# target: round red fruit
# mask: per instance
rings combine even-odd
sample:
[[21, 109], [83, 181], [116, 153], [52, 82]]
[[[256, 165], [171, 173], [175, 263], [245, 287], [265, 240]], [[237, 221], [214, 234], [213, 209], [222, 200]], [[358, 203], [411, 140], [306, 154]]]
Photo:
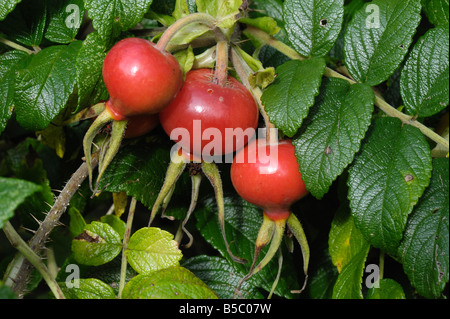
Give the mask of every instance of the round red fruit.
[[156, 114], [170, 103], [181, 88], [183, 80], [183, 76], [178, 62], [170, 53], [160, 50], [150, 41], [139, 38], [126, 38], [116, 43], [108, 53], [105, 58], [102, 69], [104, 82], [109, 93], [110, 97], [106, 104], [108, 108], [115, 120], [122, 120], [135, 115], [146, 114]]
[[235, 78], [228, 76], [226, 82], [223, 86], [214, 82], [214, 71], [210, 69], [197, 69], [187, 73], [182, 89], [172, 103], [159, 114], [161, 124], [168, 135], [174, 134], [170, 137], [188, 153], [200, 156], [218, 156], [233, 152], [238, 148], [244, 146], [255, 132], [258, 122], [259, 111], [256, 103], [251, 93]]
[[288, 219], [291, 205], [305, 196], [308, 192], [299, 172], [298, 164], [296, 160], [294, 147], [289, 140], [280, 141], [278, 144], [268, 145], [264, 140], [260, 139], [252, 142], [243, 149], [237, 153], [231, 167], [231, 178], [234, 188], [241, 197], [247, 201], [263, 209], [264, 214], [273, 220]]

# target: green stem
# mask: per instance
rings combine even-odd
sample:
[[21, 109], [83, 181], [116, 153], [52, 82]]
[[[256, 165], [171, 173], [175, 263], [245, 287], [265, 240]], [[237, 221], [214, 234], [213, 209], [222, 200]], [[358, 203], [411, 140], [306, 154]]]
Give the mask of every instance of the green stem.
[[236, 72], [244, 85], [250, 91], [257, 102], [260, 112], [264, 120], [266, 128], [266, 141], [269, 145], [272, 142], [277, 142], [278, 140], [277, 131], [275, 125], [271, 123], [268, 115], [261, 100], [262, 92], [259, 87], [253, 87], [249, 82], [249, 77], [252, 71], [241, 55], [234, 46], [231, 51], [231, 61]]
[[216, 30], [217, 28], [216, 24], [217, 22], [211, 15], [204, 13], [193, 13], [182, 18], [178, 20], [169, 27], [163, 34], [156, 45], [157, 48], [163, 51], [166, 49], [170, 41], [176, 33], [186, 26], [190, 24], [196, 23], [200, 23], [206, 25], [212, 30]]
[[385, 253], [382, 251], [380, 251], [379, 262], [379, 280], [383, 279], [384, 273], [384, 267]]
[[12, 48], [18, 50], [25, 52], [29, 54], [32, 54], [37, 53], [24, 47], [16, 43], [6, 39], [2, 37], [0, 37], [0, 43], [7, 45]]
[[57, 299], [66, 299], [61, 289], [52, 276], [49, 270], [44, 264], [41, 259], [23, 240], [10, 223], [11, 222], [6, 222], [3, 227], [3, 231], [13, 247], [17, 249], [38, 271], [46, 282], [52, 292]]
[[[189, 238], [189, 242], [184, 246], [187, 248], [191, 247], [191, 246], [193, 242], [193, 237], [190, 233], [185, 227], [186, 224], [195, 208], [197, 204], [200, 187], [202, 176], [201, 174], [196, 174], [191, 176], [192, 187], [191, 198], [191, 202], [187, 212], [186, 216], [181, 225], [182, 230]], [[177, 242], [181, 243], [181, 237]]]
[[121, 299], [124, 286], [125, 286], [127, 266], [127, 260], [126, 251], [129, 241], [134, 216], [137, 200], [133, 197], [130, 204], [124, 236], [123, 243], [122, 254], [121, 267], [120, 278], [118, 298]]
[[[375, 105], [389, 116], [399, 118], [404, 123], [416, 127], [426, 136], [435, 142], [442, 145], [447, 149], [449, 149], [449, 142], [429, 128], [414, 119], [414, 117], [404, 114], [386, 102], [377, 92], [375, 95]], [[245, 34], [258, 39], [267, 45], [271, 46], [292, 59], [304, 60], [306, 58], [299, 54], [289, 46], [271, 36], [260, 29], [250, 26], [248, 26], [244, 31]], [[324, 75], [328, 77], [337, 77], [345, 80], [352, 84], [356, 83], [355, 81], [327, 67], [325, 70]]]
[[268, 297], [270, 300], [278, 284], [279, 280], [281, 276], [281, 272], [283, 263], [283, 255], [281, 249], [278, 249], [278, 270], [276, 278], [273, 283], [270, 291]]

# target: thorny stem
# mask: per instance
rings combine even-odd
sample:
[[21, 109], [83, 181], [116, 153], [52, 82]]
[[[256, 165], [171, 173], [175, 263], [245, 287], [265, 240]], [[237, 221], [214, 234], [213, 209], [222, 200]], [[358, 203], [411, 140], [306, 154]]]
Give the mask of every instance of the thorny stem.
[[118, 298], [120, 299], [122, 298], [122, 294], [125, 283], [126, 277], [127, 263], [126, 250], [129, 242], [131, 231], [134, 216], [137, 200], [133, 197], [130, 204], [127, 220], [124, 236], [123, 243], [122, 252], [121, 269], [120, 276], [119, 289]]
[[59, 286], [54, 279], [48, 269], [44, 264], [41, 259], [26, 243], [20, 236], [9, 222], [6, 222], [4, 225], [3, 230], [6, 236], [14, 248], [15, 248], [37, 269], [44, 279], [52, 292], [57, 299], [65, 299], [65, 297]]
[[37, 52], [28, 49], [12, 41], [6, 39], [2, 37], [0, 37], [0, 43], [7, 45], [12, 48], [18, 50], [25, 52], [29, 54], [33, 54]]
[[270, 120], [262, 102], [261, 103], [262, 90], [258, 87], [254, 87], [250, 84], [248, 79], [252, 71], [248, 65], [247, 65], [238, 51], [233, 47], [231, 51], [231, 61], [236, 72], [244, 85], [251, 92], [258, 104], [260, 111], [265, 123], [266, 129], [266, 140], [267, 144], [274, 143], [278, 142], [277, 131], [274, 124], [270, 122]]
[[[399, 111], [384, 100], [379, 94], [375, 92], [375, 105], [389, 116], [398, 118], [404, 123], [418, 128], [423, 134], [435, 142], [442, 145], [448, 150], [449, 148], [449, 142], [444, 138], [416, 120], [413, 116], [407, 115]], [[244, 33], [256, 38], [257, 38], [265, 44], [271, 46], [292, 59], [304, 60], [306, 58], [299, 54], [289, 46], [271, 36], [265, 32], [257, 28], [249, 26], [245, 29]], [[356, 83], [355, 81], [327, 67], [325, 70], [324, 75], [328, 77], [335, 77], [343, 79], [352, 84]]]
[[[54, 204], [42, 222], [29, 243], [31, 250], [37, 254], [39, 254], [43, 248], [53, 228], [58, 225], [60, 217], [65, 211], [71, 199], [88, 175], [88, 167], [87, 163], [83, 163], [71, 177], [57, 198]], [[9, 265], [13, 265], [15, 270], [14, 274], [10, 273], [5, 275], [5, 281], [12, 282], [11, 287], [14, 292], [19, 296], [22, 296], [26, 288], [27, 283], [31, 273], [31, 264], [25, 260], [20, 261], [21, 257], [17, 255]], [[93, 154], [90, 166], [95, 167], [98, 161], [97, 154]]]

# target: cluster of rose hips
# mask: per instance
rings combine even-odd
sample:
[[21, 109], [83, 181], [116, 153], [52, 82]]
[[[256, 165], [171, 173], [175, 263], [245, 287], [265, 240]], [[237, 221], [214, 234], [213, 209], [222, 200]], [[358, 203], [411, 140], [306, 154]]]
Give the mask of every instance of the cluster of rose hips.
[[[222, 156], [232, 153], [236, 156], [231, 166], [231, 180], [236, 191], [243, 199], [263, 209], [264, 218], [256, 243], [254, 259], [247, 279], [265, 266], [275, 254], [281, 242], [286, 224], [298, 240], [302, 249], [306, 274], [309, 252], [303, 230], [295, 215], [290, 212], [290, 206], [308, 193], [300, 175], [292, 143], [288, 140], [274, 141], [265, 139], [225, 140], [226, 129], [251, 129], [256, 132], [260, 112], [259, 103], [248, 89], [236, 79], [228, 74], [228, 54], [225, 61], [216, 60], [216, 69], [192, 69], [184, 75], [177, 60], [164, 47], [142, 38], [126, 38], [115, 44], [107, 54], [103, 64], [103, 79], [110, 96], [108, 100], [96, 105], [96, 118], [85, 135], [84, 142], [85, 157], [89, 167], [89, 181], [92, 189], [92, 150], [96, 136], [108, 125], [110, 133], [97, 148], [99, 171], [94, 192], [103, 173], [119, 149], [122, 139], [140, 136], [152, 130], [160, 123], [169, 136], [174, 129], [183, 128], [189, 132], [190, 140], [174, 138], [179, 147], [176, 154], [172, 154], [164, 183], [152, 210], [149, 225], [163, 205], [170, 199], [175, 183], [189, 162], [198, 162], [201, 166], [199, 173], [203, 173], [214, 187], [218, 208], [218, 216], [226, 246], [233, 261], [244, 263], [243, 259], [232, 254], [227, 243], [224, 227], [224, 208], [221, 178], [215, 163], [203, 160], [207, 141], [202, 141], [194, 147], [194, 121], [201, 121], [201, 137], [205, 130], [212, 128], [218, 130], [223, 138], [222, 148], [209, 150], [207, 155]], [[195, 203], [201, 174], [192, 174], [193, 190], [193, 203]], [[262, 261], [256, 265], [260, 250], [271, 241], [271, 247]], [[192, 243], [192, 236], [183, 228], [195, 204], [190, 207], [182, 228], [189, 236]], [[276, 160], [266, 159], [275, 146]]]

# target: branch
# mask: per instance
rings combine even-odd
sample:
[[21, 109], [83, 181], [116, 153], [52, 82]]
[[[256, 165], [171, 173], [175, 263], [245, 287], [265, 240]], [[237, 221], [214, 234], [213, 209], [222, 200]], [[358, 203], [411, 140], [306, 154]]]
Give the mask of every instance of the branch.
[[[71, 199], [88, 175], [88, 165], [84, 162], [71, 177], [68, 181], [49, 212], [41, 223], [35, 234], [29, 242], [29, 246], [32, 252], [39, 256], [53, 228], [59, 224], [59, 220], [69, 204]], [[12, 282], [11, 288], [20, 298], [24, 294], [32, 269], [32, 264], [19, 256], [16, 256], [7, 269], [15, 269], [14, 273], [9, 272], [5, 276], [9, 282]], [[94, 153], [91, 164], [92, 168], [96, 166], [98, 161], [98, 156]]]

